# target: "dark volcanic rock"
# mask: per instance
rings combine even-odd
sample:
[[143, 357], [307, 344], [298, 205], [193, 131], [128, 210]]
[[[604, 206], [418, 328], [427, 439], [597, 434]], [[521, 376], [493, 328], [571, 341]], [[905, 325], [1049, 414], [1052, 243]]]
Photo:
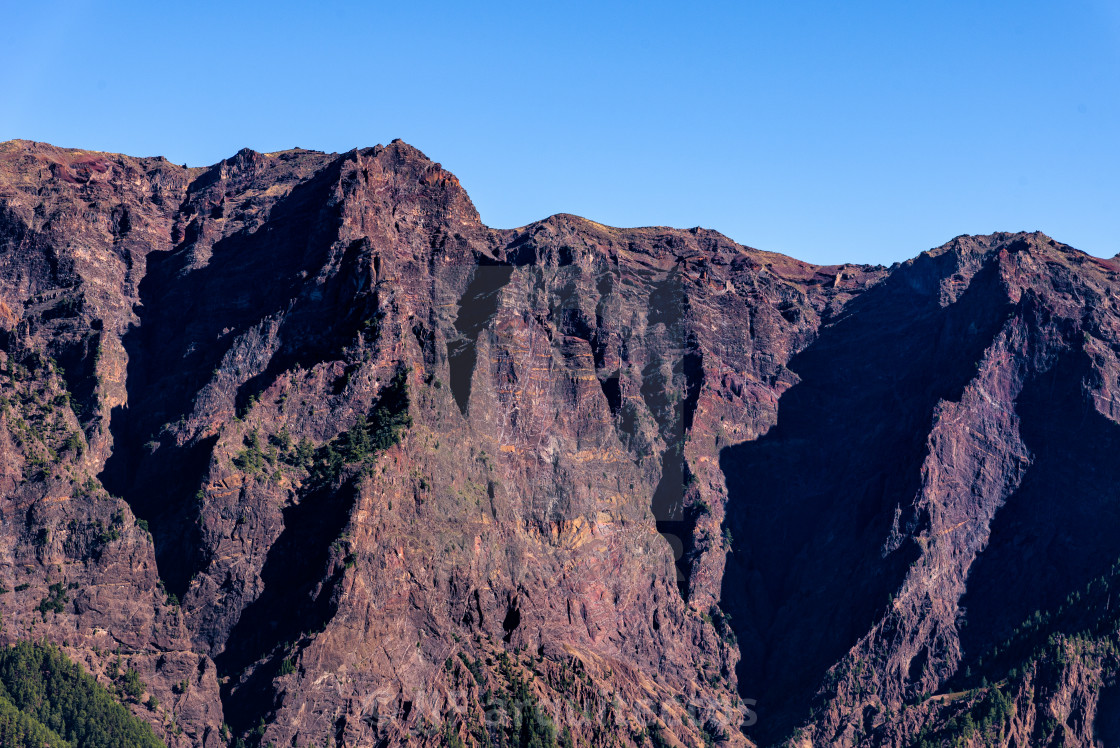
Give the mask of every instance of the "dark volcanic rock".
[[737, 245], [710, 230], [616, 229], [564, 214], [513, 231], [486, 228], [456, 178], [403, 142], [340, 154], [243, 151], [208, 170], [16, 141], [0, 145], [0, 474], [4, 637], [54, 639], [107, 683], [131, 666], [160, 705], [134, 708], [176, 745], [221, 745], [229, 734], [263, 745], [353, 745], [526, 743], [546, 715], [570, 744], [907, 744], [954, 735], [977, 744], [1107, 740], [1119, 662], [1111, 590], [1120, 551], [1114, 449], [1118, 445], [1116, 268], [1037, 234], [964, 237], [897, 267], [815, 266]]

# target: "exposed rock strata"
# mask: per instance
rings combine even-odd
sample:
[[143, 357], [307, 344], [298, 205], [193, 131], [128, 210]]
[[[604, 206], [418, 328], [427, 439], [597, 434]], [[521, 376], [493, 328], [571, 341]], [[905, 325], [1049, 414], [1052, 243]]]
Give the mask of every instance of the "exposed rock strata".
[[769, 743], [912, 745], [1008, 699], [1014, 705], [984, 739], [1014, 746], [1059, 738], [1078, 746], [1120, 731], [1108, 716], [1117, 671], [1109, 576], [1120, 551], [1113, 452], [1118, 443], [1116, 267], [1036, 234], [963, 237], [896, 267], [815, 266], [737, 245], [711, 230], [616, 229], [564, 214], [513, 231], [486, 228], [456, 178], [403, 142], [340, 154], [243, 152], [207, 170], [13, 140], [0, 147], [0, 492], [4, 637], [50, 637], [109, 683], [115, 663], [136, 669], [159, 707], [134, 707], [176, 745], [222, 745], [226, 734], [276, 745], [362, 745], [497, 740], [516, 718], [540, 713], [590, 745]]

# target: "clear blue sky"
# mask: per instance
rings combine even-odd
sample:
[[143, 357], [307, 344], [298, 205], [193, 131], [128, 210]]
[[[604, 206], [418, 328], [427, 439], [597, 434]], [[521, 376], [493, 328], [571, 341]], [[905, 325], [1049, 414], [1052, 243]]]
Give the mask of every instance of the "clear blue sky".
[[0, 139], [27, 138], [61, 145], [166, 157], [193, 165], [211, 164], [245, 146], [264, 151], [297, 146], [337, 152], [403, 138], [460, 176], [488, 225], [510, 228], [563, 211], [615, 225], [706, 226], [744, 243], [818, 262], [894, 262], [965, 233], [1037, 229], [1098, 256], [1120, 253], [1120, 2], [736, 2], [389, 2], [11, 2], [4, 3], [0, 29]]

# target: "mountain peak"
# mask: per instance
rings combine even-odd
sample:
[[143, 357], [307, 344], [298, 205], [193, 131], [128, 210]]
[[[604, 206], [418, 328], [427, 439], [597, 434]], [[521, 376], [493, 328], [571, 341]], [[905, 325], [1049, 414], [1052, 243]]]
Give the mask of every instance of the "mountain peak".
[[961, 236], [895, 266], [816, 265], [742, 246], [711, 229], [616, 228], [563, 212], [512, 230], [485, 227], [456, 177], [409, 144], [397, 141], [339, 154], [297, 149], [265, 153], [244, 149], [205, 169], [16, 140], [0, 145], [0, 527], [3, 639], [58, 642], [173, 747], [217, 748], [231, 740], [290, 745], [649, 745], [910, 745], [963, 738], [1009, 745], [1110, 743], [1111, 682], [1120, 673], [1112, 592], [1120, 596], [1117, 450], [1120, 446], [1120, 269], [1035, 232]]

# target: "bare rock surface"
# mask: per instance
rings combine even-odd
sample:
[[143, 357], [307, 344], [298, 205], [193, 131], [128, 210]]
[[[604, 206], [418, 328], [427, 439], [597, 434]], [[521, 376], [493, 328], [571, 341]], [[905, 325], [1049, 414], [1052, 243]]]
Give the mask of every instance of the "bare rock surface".
[[738, 245], [712, 230], [617, 229], [565, 214], [510, 231], [486, 228], [457, 179], [404, 142], [341, 154], [242, 151], [209, 169], [13, 140], [0, 145], [0, 572], [3, 639], [50, 638], [111, 687], [132, 668], [146, 688], [131, 707], [173, 745], [531, 745], [534, 738], [566, 745], [912, 745], [952, 738], [973, 745], [1088, 745], [1120, 739], [1116, 610], [1111, 596], [1120, 551], [1117, 263], [1090, 257], [1038, 233], [962, 237], [895, 267], [816, 266]]

